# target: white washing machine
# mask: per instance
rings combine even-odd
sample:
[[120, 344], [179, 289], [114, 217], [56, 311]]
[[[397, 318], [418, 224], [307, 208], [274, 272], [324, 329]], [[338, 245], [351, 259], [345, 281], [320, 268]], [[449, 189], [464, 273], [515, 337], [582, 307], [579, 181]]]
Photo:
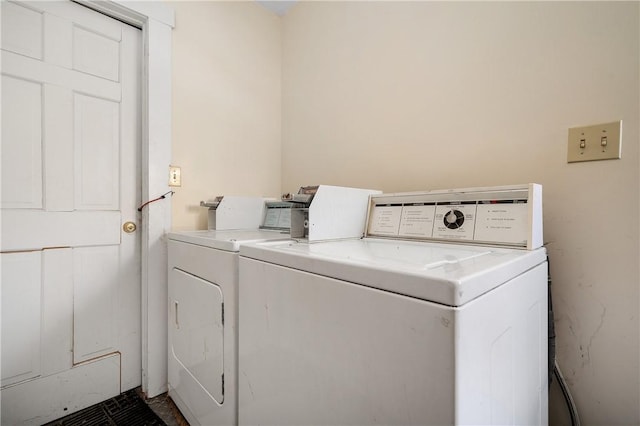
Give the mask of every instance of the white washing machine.
[[547, 364], [547, 270], [545, 250], [542, 246], [541, 188], [537, 185], [371, 196], [366, 238], [312, 243], [291, 241], [250, 244], [240, 248], [239, 385], [239, 425], [464, 425], [494, 424], [543, 425], [548, 423]]
[[[341, 196], [345, 201], [343, 206], [346, 217], [353, 217], [350, 236], [359, 234], [366, 219], [368, 197], [371, 191], [349, 188], [321, 186], [313, 188], [312, 194], [306, 187], [303, 201], [290, 203], [268, 202], [261, 229], [239, 229], [177, 232], [169, 234], [168, 249], [168, 293], [169, 313], [168, 336], [168, 381], [169, 395], [191, 425], [237, 425], [237, 380], [238, 250], [244, 243], [290, 239], [289, 227], [291, 206], [304, 210], [327, 209], [321, 207], [327, 202]], [[225, 197], [228, 204], [232, 201], [232, 197]], [[235, 216], [232, 211], [227, 211], [231, 218]], [[221, 223], [218, 216], [217, 225]]]

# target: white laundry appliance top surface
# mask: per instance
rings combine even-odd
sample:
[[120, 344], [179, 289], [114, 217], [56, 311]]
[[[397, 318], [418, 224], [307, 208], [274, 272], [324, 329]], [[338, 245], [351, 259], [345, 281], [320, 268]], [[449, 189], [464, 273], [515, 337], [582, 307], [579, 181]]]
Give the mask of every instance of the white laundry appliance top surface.
[[168, 234], [169, 239], [198, 245], [226, 251], [238, 252], [241, 244], [264, 241], [279, 240], [288, 240], [290, 236], [288, 231], [253, 229], [241, 229], [237, 230], [214, 230], [192, 231], [172, 232]]
[[246, 257], [371, 287], [450, 306], [460, 306], [495, 288], [546, 260], [546, 250], [542, 248], [532, 251], [493, 247], [366, 238], [360, 239], [306, 243], [291, 241], [262, 242], [243, 245], [240, 249], [240, 255]]

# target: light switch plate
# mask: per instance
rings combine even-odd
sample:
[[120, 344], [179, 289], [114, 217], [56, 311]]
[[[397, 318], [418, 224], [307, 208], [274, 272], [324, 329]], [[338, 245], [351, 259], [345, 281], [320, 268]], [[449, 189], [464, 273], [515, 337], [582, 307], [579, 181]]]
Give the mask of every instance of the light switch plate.
[[170, 166], [169, 169], [169, 186], [174, 187], [180, 187], [181, 185], [181, 171], [180, 167], [174, 166]]
[[568, 134], [568, 141], [567, 162], [574, 162], [591, 161], [621, 158], [622, 132], [622, 120], [613, 122], [589, 126], [570, 128]]

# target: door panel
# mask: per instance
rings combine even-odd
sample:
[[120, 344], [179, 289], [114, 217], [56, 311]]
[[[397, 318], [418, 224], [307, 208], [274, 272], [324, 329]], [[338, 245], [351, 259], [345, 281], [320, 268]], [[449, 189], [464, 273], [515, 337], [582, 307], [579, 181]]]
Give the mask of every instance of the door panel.
[[[2, 389], [2, 425], [30, 425], [39, 426], [104, 400], [104, 395], [114, 396], [120, 394], [120, 383], [118, 377], [120, 369], [120, 357], [117, 353], [100, 359], [83, 364], [55, 375], [44, 376], [20, 384]], [[68, 398], [70, 394], [74, 395], [73, 399]], [[33, 407], [38, 407], [37, 414]]]
[[119, 146], [120, 142], [119, 121], [119, 103], [77, 93], [74, 96], [74, 113], [75, 169], [76, 195], [75, 206], [77, 210], [117, 210], [119, 206]]
[[[42, 117], [42, 85], [36, 82], [3, 75], [2, 80], [2, 208], [42, 208], [42, 153], [41, 146], [42, 133], [41, 129]], [[20, 140], [19, 144], [12, 142]]]
[[[141, 126], [140, 121], [141, 31], [69, 1], [23, 3], [2, 1], [2, 207], [2, 267], [21, 251], [29, 250], [39, 258], [40, 269], [30, 268], [30, 274], [15, 272], [14, 284], [2, 282], [2, 332], [12, 324], [35, 324], [23, 334], [3, 346], [2, 417], [14, 424], [39, 424], [57, 414], [68, 414], [98, 400], [103, 400], [141, 384], [141, 343], [140, 232], [123, 233], [122, 222], [140, 220], [136, 208], [140, 203]], [[11, 398], [29, 394], [30, 404], [10, 404]], [[90, 389], [95, 395], [84, 399], [88, 377], [96, 378]], [[27, 367], [25, 353], [39, 362]], [[26, 305], [24, 312], [11, 307]], [[38, 297], [32, 295], [38, 282]], [[12, 367], [5, 371], [5, 361]]]
[[119, 62], [120, 34], [114, 34], [118, 39], [112, 39], [104, 35], [77, 26], [73, 26], [73, 68], [83, 72], [114, 81], [119, 81]]
[[2, 9], [2, 48], [14, 52], [36, 59], [42, 59], [43, 25], [43, 15], [41, 11], [34, 10], [23, 4], [12, 3], [6, 2]]
[[[23, 380], [37, 377], [40, 373], [40, 349], [41, 321], [40, 315], [41, 297], [41, 252], [2, 254], [2, 312], [1, 359], [2, 387]], [[12, 322], [7, 322], [4, 318], [11, 318]]]
[[73, 320], [74, 340], [73, 351], [75, 364], [116, 351], [117, 320], [116, 315], [117, 287], [112, 285], [118, 279], [119, 251], [117, 246], [110, 245], [98, 247], [73, 248], [74, 313]]

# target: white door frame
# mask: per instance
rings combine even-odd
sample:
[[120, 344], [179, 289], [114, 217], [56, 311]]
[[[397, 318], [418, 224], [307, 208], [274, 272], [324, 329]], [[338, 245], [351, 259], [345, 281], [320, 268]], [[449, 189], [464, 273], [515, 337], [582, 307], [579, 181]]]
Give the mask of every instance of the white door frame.
[[[142, 77], [142, 166], [142, 202], [153, 199], [171, 190], [168, 186], [168, 168], [171, 158], [172, 108], [171, 102], [172, 32], [175, 22], [173, 9], [164, 2], [132, 2], [117, 0], [100, 1], [88, 0], [72, 0], [78, 3], [142, 29], [143, 40]], [[147, 205], [142, 212], [141, 259], [142, 319], [142, 389], [149, 398], [167, 391], [167, 252], [166, 235], [171, 229], [171, 201], [167, 199]]]

